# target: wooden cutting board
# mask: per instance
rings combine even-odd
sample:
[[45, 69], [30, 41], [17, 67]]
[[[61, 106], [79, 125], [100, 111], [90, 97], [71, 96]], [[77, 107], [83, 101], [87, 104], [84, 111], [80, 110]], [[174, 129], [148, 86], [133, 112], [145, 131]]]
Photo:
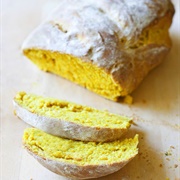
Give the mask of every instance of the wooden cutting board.
[[101, 109], [106, 109], [113, 113], [135, 116], [135, 123], [127, 135], [132, 136], [136, 133], [140, 133], [139, 155], [121, 170], [111, 175], [98, 179], [109, 180], [152, 180], [163, 180], [167, 179], [176, 180], [180, 179], [180, 62], [179, 64], [180, 56], [180, 5], [179, 0], [173, 0], [176, 10], [173, 23], [170, 30], [173, 43], [173, 47], [170, 53], [163, 63], [157, 68], [151, 72], [139, 87], [132, 95], [135, 102], [131, 105], [109, 101], [83, 88], [55, 75], [47, 73], [41, 71], [21, 54], [21, 44], [26, 37], [41, 21], [52, 8], [56, 5], [58, 1], [38, 0], [25, 1], [21, 0], [11, 1], [13, 0], [2, 0], [1, 25], [1, 106], [1, 132], [1, 175], [0, 179], [5, 180], [64, 180], [65, 178], [57, 175], [46, 169], [34, 160], [22, 147], [22, 137], [23, 131], [28, 125], [19, 120], [13, 113], [12, 99], [18, 91], [25, 91], [71, 101]]

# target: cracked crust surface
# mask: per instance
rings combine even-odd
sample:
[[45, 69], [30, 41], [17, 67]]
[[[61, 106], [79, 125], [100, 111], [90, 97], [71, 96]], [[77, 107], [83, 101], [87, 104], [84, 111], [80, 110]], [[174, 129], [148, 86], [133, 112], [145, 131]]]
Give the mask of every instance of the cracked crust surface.
[[122, 89], [121, 95], [124, 96], [130, 93], [135, 89], [148, 73], [153, 68], [160, 64], [171, 48], [171, 44], [168, 32], [169, 27], [172, 21], [172, 17], [174, 13], [174, 9], [172, 3], [168, 0], [140, 0], [137, 2], [130, 0], [122, 1], [124, 0], [99, 0], [101, 1], [93, 0], [62, 0], [59, 5], [59, 6], [26, 40], [23, 45], [23, 51], [34, 49], [46, 50], [63, 54], [68, 54], [79, 58], [83, 61], [91, 62], [95, 66], [103, 68]]

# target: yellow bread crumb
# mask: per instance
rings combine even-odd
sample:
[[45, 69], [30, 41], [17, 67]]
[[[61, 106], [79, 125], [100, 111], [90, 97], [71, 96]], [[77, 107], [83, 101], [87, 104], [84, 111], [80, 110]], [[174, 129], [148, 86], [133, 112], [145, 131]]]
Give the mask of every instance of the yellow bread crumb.
[[130, 127], [132, 119], [129, 117], [122, 116], [113, 114], [106, 111], [102, 111], [86, 106], [84, 106], [77, 104], [52, 98], [43, 97], [23, 92], [19, 92], [16, 96], [14, 100], [17, 103], [22, 107], [33, 113], [37, 114], [41, 116], [47, 116], [45, 117], [55, 118], [72, 122], [85, 125], [85, 126], [98, 127], [118, 128], [127, 129]]
[[129, 95], [127, 95], [126, 97], [125, 95], [124, 102], [125, 103], [126, 103], [130, 105], [133, 103], [133, 97]]
[[44, 158], [51, 159], [59, 161], [63, 161], [81, 165], [96, 165], [124, 161], [133, 157], [139, 152], [137, 147], [138, 143], [138, 134], [133, 138], [104, 143], [76, 141], [58, 137], [48, 134], [40, 130], [33, 128], [29, 128], [24, 131], [23, 140], [25, 146], [32, 152]]
[[25, 55], [31, 59], [39, 68], [45, 71], [54, 73], [79, 84], [84, 87], [93, 91], [96, 93], [101, 95], [107, 98], [112, 100], [117, 101], [119, 96], [126, 94], [127, 93], [123, 92], [121, 86], [115, 83], [111, 76], [107, 73], [101, 68], [94, 66], [92, 63], [83, 61], [79, 58], [75, 57], [71, 55], [63, 54], [57, 53], [59, 52], [54, 52], [42, 50], [37, 50], [33, 49], [31, 50], [26, 50], [24, 51]]

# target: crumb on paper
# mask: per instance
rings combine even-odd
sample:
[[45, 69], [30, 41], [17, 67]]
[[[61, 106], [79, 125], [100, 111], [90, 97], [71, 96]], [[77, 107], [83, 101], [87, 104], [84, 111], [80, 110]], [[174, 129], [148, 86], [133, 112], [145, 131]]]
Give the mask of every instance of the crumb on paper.
[[176, 129], [180, 129], [180, 125], [179, 124], [175, 124], [175, 127]]
[[130, 105], [133, 104], [133, 97], [129, 95], [127, 95], [126, 97], [125, 95], [124, 102], [125, 103], [126, 103]]
[[174, 146], [170, 146], [171, 149], [175, 149], [175, 147]]
[[167, 150], [164, 154], [167, 158], [165, 159], [169, 161], [170, 159], [166, 156], [172, 156], [175, 149], [175, 148], [172, 144], [169, 148], [169, 150]]
[[165, 156], [171, 156], [173, 154], [171, 152], [167, 151], [166, 153], [165, 151]]
[[13, 113], [16, 117], [17, 114], [16, 111], [14, 109]]
[[177, 168], [178, 166], [178, 164], [174, 164], [174, 168]]

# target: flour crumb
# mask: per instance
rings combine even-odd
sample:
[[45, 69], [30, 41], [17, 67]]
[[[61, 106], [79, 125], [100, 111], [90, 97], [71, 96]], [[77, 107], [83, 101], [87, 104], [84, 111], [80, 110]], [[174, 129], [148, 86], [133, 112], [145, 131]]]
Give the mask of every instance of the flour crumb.
[[125, 103], [126, 103], [130, 105], [133, 104], [133, 97], [129, 95], [127, 95], [126, 97], [125, 95], [124, 102]]

